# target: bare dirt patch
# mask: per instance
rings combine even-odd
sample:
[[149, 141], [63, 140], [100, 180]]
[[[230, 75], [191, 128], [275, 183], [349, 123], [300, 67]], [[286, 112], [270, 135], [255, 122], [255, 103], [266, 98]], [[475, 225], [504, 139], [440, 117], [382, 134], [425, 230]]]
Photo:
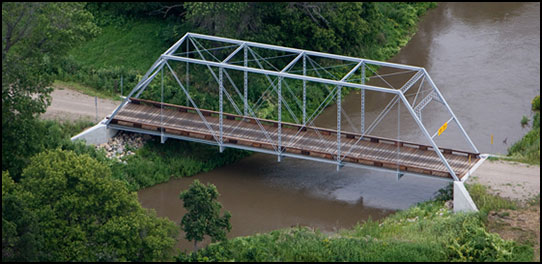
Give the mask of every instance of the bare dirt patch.
[[537, 262], [540, 260], [540, 204], [516, 210], [504, 210], [497, 212], [490, 212], [488, 216], [488, 228], [490, 232], [498, 233], [503, 239], [517, 241], [515, 242], [526, 243], [533, 245], [535, 258]]

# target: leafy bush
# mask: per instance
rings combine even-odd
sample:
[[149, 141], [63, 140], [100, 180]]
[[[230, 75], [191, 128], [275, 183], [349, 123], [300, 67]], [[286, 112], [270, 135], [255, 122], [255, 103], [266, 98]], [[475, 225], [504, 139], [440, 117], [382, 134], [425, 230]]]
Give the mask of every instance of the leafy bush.
[[[63, 122], [48, 120], [33, 119], [28, 122], [21, 123], [17, 129], [7, 131], [7, 133], [15, 133], [24, 140], [13, 146], [14, 142], [6, 142], [2, 147], [3, 153], [2, 158], [3, 162], [2, 166], [3, 170], [8, 170], [12, 178], [17, 182], [24, 167], [26, 167], [31, 157], [47, 149], [53, 149], [58, 148], [76, 151], [79, 154], [86, 153], [96, 158], [99, 156], [93, 147], [87, 146], [81, 143], [72, 143], [69, 138], [93, 124], [89, 121]], [[16, 151], [20, 155], [15, 155], [11, 152], [15, 147], [22, 150]]]
[[449, 183], [447, 186], [437, 191], [437, 195], [434, 199], [437, 201], [445, 201], [452, 200], [453, 198], [453, 183]]
[[488, 233], [484, 227], [480, 222], [478, 218], [473, 217], [469, 217], [462, 223], [460, 232], [458, 232], [456, 237], [449, 240], [448, 246], [449, 258], [455, 261], [470, 262], [474, 261], [479, 262], [507, 262], [518, 261], [517, 256], [529, 257], [522, 261], [529, 261], [532, 257], [532, 249], [526, 246], [518, 246], [517, 243], [511, 240], [503, 240], [498, 234], [492, 233]]
[[533, 99], [531, 103], [532, 105], [532, 110], [535, 111], [540, 111], [540, 95], [539, 95], [534, 98]]
[[529, 121], [529, 118], [527, 116], [523, 116], [520, 122], [522, 126], [523, 127], [527, 125]]

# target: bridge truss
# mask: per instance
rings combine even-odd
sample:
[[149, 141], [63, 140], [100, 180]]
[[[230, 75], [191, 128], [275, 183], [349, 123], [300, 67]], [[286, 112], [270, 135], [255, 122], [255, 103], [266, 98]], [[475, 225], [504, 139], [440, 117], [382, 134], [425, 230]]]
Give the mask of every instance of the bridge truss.
[[[112, 121], [129, 103], [139, 103], [138, 98], [153, 80], [162, 73], [162, 96], [159, 134], [164, 142], [166, 137], [173, 137], [205, 143], [213, 142], [222, 152], [225, 147], [230, 147], [276, 154], [279, 161], [285, 156], [322, 161], [337, 164], [337, 170], [344, 165], [352, 165], [344, 160], [360, 141], [366, 139], [375, 128], [393, 108], [397, 106], [398, 115], [397, 122], [400, 127], [399, 107], [402, 103], [416, 123], [419, 129], [454, 181], [460, 180], [444, 154], [452, 151], [440, 149], [433, 139], [443, 131], [436, 131], [432, 135], [422, 123], [422, 110], [432, 101], [442, 104], [446, 109], [450, 117], [446, 124], [455, 123], [473, 152], [466, 152], [470, 163], [471, 154], [477, 158], [479, 152], [450, 107], [425, 69], [420, 67], [331, 54], [213, 36], [191, 33], [187, 33], [157, 59], [140, 81], [106, 121], [107, 125], [119, 129]], [[164, 68], [169, 71], [187, 99], [187, 104], [201, 119], [212, 137], [212, 141], [172, 135], [165, 133], [163, 109], [167, 104], [163, 102], [163, 76]], [[322, 135], [330, 132], [316, 127], [314, 120], [334, 100], [337, 105], [336, 142], [332, 160], [284, 152], [283, 131], [284, 126], [297, 129], [296, 135], [289, 135], [292, 140], [300, 140], [302, 131], [312, 130], [314, 136], [323, 139]], [[250, 121], [262, 131], [258, 131], [273, 148], [265, 150], [224, 142], [224, 116], [232, 119], [232, 115], [224, 112], [224, 95], [236, 112], [244, 121]], [[218, 124], [214, 125], [208, 121], [210, 115], [208, 110], [200, 109], [190, 93], [190, 65], [204, 65], [218, 85], [219, 99], [219, 108], [216, 112]], [[259, 104], [249, 104], [249, 74], [265, 76], [269, 84], [268, 88], [260, 97], [258, 102], [271, 94], [277, 94], [277, 120], [270, 121], [277, 129], [271, 134], [262, 123], [268, 121], [257, 117]], [[393, 98], [368, 127], [365, 119], [366, 91], [390, 94]], [[342, 91], [345, 87], [360, 90], [360, 127], [355, 127], [346, 111], [341, 107]], [[307, 113], [307, 92], [311, 83], [325, 86], [329, 93], [313, 114]], [[409, 73], [408, 77], [400, 87], [395, 88], [373, 69], [385, 67], [397, 71], [389, 75]], [[316, 61], [320, 59], [330, 63], [341, 62], [346, 73], [339, 76], [327, 70], [334, 67], [323, 67]], [[169, 62], [186, 63], [186, 78], [183, 82]], [[300, 101], [292, 92], [287, 81], [300, 83], [302, 87], [302, 98]], [[302, 117], [298, 118], [285, 98], [288, 94], [293, 96], [297, 109], [302, 109]], [[229, 72], [238, 72], [243, 74], [242, 90], [238, 87]], [[357, 135], [350, 133], [341, 128], [341, 119], [343, 115]], [[235, 94], [230, 94], [224, 87], [228, 82], [242, 101], [242, 107], [235, 102]], [[387, 87], [366, 84], [368, 78], [379, 78]], [[409, 100], [406, 95], [407, 91], [418, 88], [413, 100]], [[293, 124], [282, 120], [284, 110], [289, 113]], [[355, 138], [359, 139], [350, 145], [340, 144], [347, 138]], [[431, 88], [424, 94], [419, 92], [424, 82]], [[399, 152], [403, 143], [399, 141], [400, 128], [395, 143]], [[278, 58], [282, 59], [282, 63], [279, 67], [269, 61]], [[414, 173], [401, 170], [402, 166], [397, 164], [397, 174]], [[278, 54], [278, 56], [264, 58], [260, 54]], [[125, 129], [145, 133], [142, 129]], [[372, 72], [375, 76], [369, 77]]]

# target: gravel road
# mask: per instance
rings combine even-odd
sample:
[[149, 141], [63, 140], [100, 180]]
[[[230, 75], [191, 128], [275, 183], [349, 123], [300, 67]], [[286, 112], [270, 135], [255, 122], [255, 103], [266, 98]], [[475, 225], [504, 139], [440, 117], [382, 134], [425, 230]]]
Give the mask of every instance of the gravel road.
[[[65, 89], [55, 88], [51, 95], [52, 99], [52, 103], [47, 109], [46, 113], [42, 114], [42, 118], [47, 119], [69, 119], [67, 120], [87, 119], [94, 120], [96, 116], [95, 98], [70, 89]], [[98, 105], [98, 120], [102, 119], [107, 115], [111, 114], [116, 107], [122, 102], [98, 98], [97, 107]]]

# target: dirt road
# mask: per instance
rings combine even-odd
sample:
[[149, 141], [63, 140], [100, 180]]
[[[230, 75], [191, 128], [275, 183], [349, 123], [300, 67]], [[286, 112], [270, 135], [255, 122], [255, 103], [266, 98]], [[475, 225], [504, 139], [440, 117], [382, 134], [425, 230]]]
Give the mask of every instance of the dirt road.
[[[70, 89], [55, 88], [51, 94], [52, 102], [45, 113], [41, 117], [45, 119], [62, 119], [75, 120], [84, 118], [94, 121], [96, 117], [96, 113], [95, 98]], [[107, 115], [111, 114], [116, 107], [122, 102], [98, 98], [97, 102], [98, 112], [98, 120], [102, 119]]]

